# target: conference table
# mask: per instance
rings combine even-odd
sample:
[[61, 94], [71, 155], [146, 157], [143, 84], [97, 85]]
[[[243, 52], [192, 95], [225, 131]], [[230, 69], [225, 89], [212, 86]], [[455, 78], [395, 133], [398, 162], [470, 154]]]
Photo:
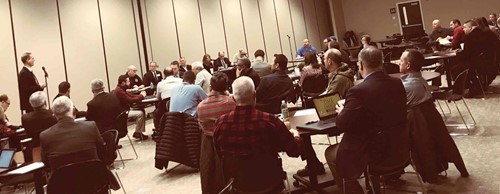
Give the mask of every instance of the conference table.
[[[432, 72], [424, 71], [420, 73], [422, 74], [422, 76], [426, 81], [430, 81], [442, 75], [438, 72]], [[400, 77], [404, 75], [403, 73], [393, 73], [388, 75], [395, 78], [402, 78]], [[356, 85], [364, 81], [364, 79], [359, 79], [354, 82], [355, 86]]]
[[424, 54], [425, 60], [438, 60], [439, 63], [443, 65], [443, 70], [446, 77], [447, 83], [448, 85], [446, 86], [451, 86], [452, 84], [451, 72], [449, 71], [450, 61], [452, 59], [456, 57], [457, 56], [456, 52], [455, 52], [451, 50], [447, 50], [445, 51], [441, 51], [432, 53]]
[[[302, 187], [296, 190], [292, 190], [291, 193], [305, 193], [313, 191], [321, 191], [322, 188], [333, 186], [336, 184], [333, 178], [323, 182], [319, 182], [317, 176], [313, 171], [309, 175], [308, 180], [295, 174], [293, 176], [296, 181], [302, 183], [306, 187]], [[290, 128], [297, 129], [297, 126], [305, 124], [306, 122], [319, 120], [316, 112], [314, 108], [310, 109], [306, 109], [294, 111], [290, 111], [289, 116]], [[298, 130], [302, 141], [306, 145], [312, 147], [312, 143], [311, 138], [312, 135], [331, 134], [334, 129], [333, 128], [319, 131], [314, 131]], [[306, 162], [308, 165], [310, 162], [311, 156], [316, 153], [308, 153], [306, 148], [301, 156]]]
[[384, 43], [385, 44], [389, 42], [394, 42], [398, 40], [397, 38], [385, 38], [387, 39], [374, 40], [371, 42], [378, 43], [382, 46], [380, 47], [384, 47]]

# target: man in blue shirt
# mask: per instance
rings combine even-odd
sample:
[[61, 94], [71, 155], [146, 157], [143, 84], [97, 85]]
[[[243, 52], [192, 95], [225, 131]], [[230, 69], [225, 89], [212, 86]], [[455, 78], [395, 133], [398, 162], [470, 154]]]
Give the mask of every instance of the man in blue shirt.
[[296, 54], [296, 58], [302, 57], [300, 58], [303, 58], [304, 57], [306, 52], [310, 51], [314, 53], [314, 54], [318, 54], [317, 53], [316, 47], [315, 49], [314, 46], [310, 45], [309, 41], [308, 39], [304, 39], [303, 42], [303, 46], [298, 49]]
[[197, 117], [197, 108], [199, 103], [207, 97], [207, 96], [203, 89], [198, 85], [194, 85], [196, 76], [192, 71], [186, 71], [183, 76], [183, 84], [179, 86], [172, 88], [171, 93], [171, 97], [169, 111], [172, 112], [180, 112], [189, 114], [193, 116]]

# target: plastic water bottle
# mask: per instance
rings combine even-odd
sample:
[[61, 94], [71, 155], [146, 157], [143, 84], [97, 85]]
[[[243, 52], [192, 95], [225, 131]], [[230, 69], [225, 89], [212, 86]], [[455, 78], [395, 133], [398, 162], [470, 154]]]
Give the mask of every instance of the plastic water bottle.
[[281, 105], [281, 109], [283, 120], [284, 121], [288, 121], [289, 119], [289, 113], [287, 104], [285, 100], [283, 100]]

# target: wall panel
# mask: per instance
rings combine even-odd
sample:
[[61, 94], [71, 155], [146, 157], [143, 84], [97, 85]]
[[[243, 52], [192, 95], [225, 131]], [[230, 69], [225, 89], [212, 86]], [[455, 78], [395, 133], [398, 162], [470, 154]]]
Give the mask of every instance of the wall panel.
[[232, 58], [238, 51], [238, 50], [242, 48], [246, 50], [246, 45], [244, 31], [240, 6], [239, 0], [221, 0], [223, 13], [224, 15], [224, 19], [225, 29], [227, 33], [227, 41], [229, 52], [229, 58], [231, 62], [234, 59]]
[[[116, 0], [100, 0], [103, 33], [109, 78], [110, 85], [112, 90], [117, 83], [118, 76], [124, 74], [127, 66], [132, 65], [139, 67], [141, 64], [137, 42], [134, 22], [134, 18], [132, 9], [132, 5], [130, 1]], [[100, 79], [107, 79], [104, 77]], [[104, 66], [104, 63], [100, 65]]]
[[76, 107], [82, 110], [86, 110], [86, 103], [93, 98], [90, 88], [90, 81], [96, 78], [106, 78], [104, 60], [104, 56], [100, 25], [98, 7], [97, 1], [64, 1], [60, 0], [60, 5], [61, 25], [67, 62], [68, 80], [71, 84], [71, 93], [72, 99]]
[[8, 116], [11, 123], [16, 124], [21, 124], [20, 117], [21, 117], [17, 77], [15, 62], [15, 58], [13, 40], [11, 28], [11, 20], [9, 8], [9, 4], [8, 0], [0, 0], [0, 28], [4, 30], [0, 30], [0, 42], [3, 44], [0, 47], [0, 65], [2, 68], [2, 76], [0, 76], [0, 83], [3, 83], [0, 89], [0, 94], [6, 94], [10, 97], [11, 104], [9, 108], [6, 113]]
[[19, 62], [19, 71], [23, 66], [20, 57], [26, 52], [32, 52], [35, 59], [35, 64], [33, 70], [40, 83], [44, 83], [44, 75], [42, 69], [44, 65], [49, 74], [49, 79], [48, 81], [50, 102], [58, 92], [58, 84], [62, 81], [66, 81], [66, 75], [64, 69], [64, 63], [62, 55], [62, 48], [58, 20], [56, 0], [42, 0], [38, 1], [24, 0], [10, 1], [12, 2], [12, 15], [14, 23], [14, 31], [16, 38], [16, 50]]
[[[219, 51], [225, 51], [227, 57], [226, 41], [224, 35], [224, 30], [221, 11], [219, 0], [199, 0], [200, 7], [201, 19], [203, 26], [204, 37], [206, 49], [206, 52], [212, 56], [212, 58], [216, 58]], [[199, 56], [199, 60], [203, 57]]]
[[201, 32], [201, 25], [199, 16], [197, 0], [174, 0], [175, 11], [179, 36], [180, 50], [182, 55], [191, 61], [200, 61], [204, 54], [204, 47]]
[[310, 40], [310, 44], [314, 46], [317, 49], [321, 49], [322, 40], [320, 40], [320, 33], [318, 27], [318, 22], [316, 17], [315, 0], [310, 0], [308, 1], [304, 0], [303, 5], [303, 7], [305, 15], [306, 25], [308, 33], [308, 39]]
[[[296, 58], [295, 57], [295, 53], [296, 53], [293, 45], [292, 45], [294, 41], [293, 36], [293, 32], [290, 14], [290, 12], [288, 0], [275, 0], [276, 11], [280, 33], [280, 37], [283, 50], [283, 54], [285, 54], [289, 60]], [[290, 43], [288, 37], [288, 36], [290, 36]]]
[[316, 11], [319, 27], [320, 36], [318, 37], [321, 41], [321, 45], [318, 45], [317, 48], [323, 50], [321, 46], [322, 46], [322, 43], [323, 39], [329, 36], [333, 35], [333, 30], [331, 26], [331, 18], [330, 18], [328, 2], [327, 0], [315, 0], [316, 2]]
[[294, 34], [295, 34], [294, 38], [295, 40], [293, 44], [295, 51], [302, 46], [303, 42], [303, 38], [304, 39], [308, 37], [306, 25], [304, 18], [304, 14], [302, 4], [302, 0], [289, 0], [290, 4], [290, 7], [292, 15], [292, 20], [295, 32]]
[[[149, 36], [151, 43], [151, 47], [155, 57], [155, 61], [162, 67], [169, 65], [171, 61], [179, 59], [178, 43], [174, 15], [172, 7], [172, 0], [146, 0], [144, 3], [147, 8], [148, 13], [149, 29]], [[185, 59], [189, 62], [197, 59], [187, 58]]]
[[282, 53], [280, 44], [280, 40], [278, 34], [278, 30], [276, 18], [274, 9], [274, 5], [273, 1], [269, 0], [259, 0], [260, 9], [262, 16], [262, 25], [264, 30], [264, 34], [266, 45], [266, 49], [265, 49], [268, 54], [269, 57], [273, 56], [274, 54], [278, 54]]
[[[254, 58], [254, 52], [258, 49], [265, 50], [264, 41], [260, 19], [259, 14], [259, 8], [256, 0], [242, 0], [241, 2], [242, 6], [243, 16], [245, 24], [245, 28], [247, 41], [248, 45], [248, 53], [250, 58]], [[267, 57], [272, 56], [271, 54]]]

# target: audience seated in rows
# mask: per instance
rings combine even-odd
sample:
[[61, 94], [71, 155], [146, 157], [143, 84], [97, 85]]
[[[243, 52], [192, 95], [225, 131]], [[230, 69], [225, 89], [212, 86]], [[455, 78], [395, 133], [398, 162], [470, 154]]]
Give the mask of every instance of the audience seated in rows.
[[[115, 127], [115, 123], [118, 116], [123, 110], [119, 99], [115, 93], [108, 93], [103, 90], [105, 89], [104, 82], [100, 79], [95, 79], [90, 82], [93, 97], [87, 104], [87, 114], [86, 119], [89, 121], [95, 121], [96, 124], [101, 134], [111, 129], [121, 130], [116, 128]], [[123, 137], [126, 135], [127, 131], [118, 131], [118, 137]]]
[[288, 60], [285, 55], [281, 54], [276, 54], [273, 59], [273, 62], [271, 67], [274, 72], [272, 74], [262, 77], [259, 85], [256, 89], [256, 106], [258, 110], [269, 113], [276, 114], [281, 113], [281, 104], [282, 100], [293, 101], [294, 95], [293, 85], [292, 81], [286, 72], [287, 68]]
[[337, 112], [339, 113], [336, 119], [337, 130], [344, 133], [341, 143], [329, 146], [325, 152], [325, 156], [328, 164], [337, 184], [341, 189], [345, 186], [346, 193], [363, 193], [363, 190], [356, 179], [360, 177], [370, 162], [379, 161], [387, 162], [387, 164], [392, 164], [389, 158], [376, 158], [377, 152], [384, 151], [387, 142], [383, 141], [376, 141], [380, 134], [388, 138], [395, 137], [399, 137], [405, 126], [406, 120], [406, 97], [404, 88], [401, 80], [395, 78], [391, 78], [382, 71], [383, 63], [382, 51], [374, 47], [368, 47], [361, 50], [359, 54], [360, 64], [360, 72], [365, 78], [363, 82], [353, 87], [347, 92], [345, 104], [339, 104]]
[[[199, 85], [194, 85], [196, 76], [194, 72], [188, 70], [184, 75], [183, 80], [183, 84], [182, 84], [171, 89], [171, 95], [169, 111], [172, 112], [177, 112], [186, 113], [192, 116], [197, 117], [197, 108], [199, 103], [203, 100], [207, 98], [207, 95]], [[198, 65], [193, 65], [194, 69], [201, 67]], [[206, 71], [204, 68], [202, 71]], [[208, 85], [210, 83], [205, 83]]]
[[[70, 98], [70, 88], [71, 86], [69, 82], [64, 81], [59, 84], [58, 89], [59, 93], [54, 97], [54, 100], [61, 96], [65, 96], [69, 98]], [[77, 119], [78, 118], [85, 117], [87, 113], [88, 112], [83, 111], [79, 111], [75, 105], [74, 110]]]
[[196, 62], [192, 63], [192, 65], [193, 70], [191, 71], [194, 72], [196, 76], [195, 84], [201, 87], [206, 94], [208, 94], [210, 89], [210, 80], [212, 76], [209, 71], [211, 71], [203, 67], [204, 66], [202, 63], [198, 62]]
[[251, 68], [261, 77], [268, 75], [272, 73], [270, 64], [264, 61], [265, 56], [265, 52], [263, 50], [259, 49], [254, 53], [255, 60], [251, 63]]
[[[173, 76], [175, 75], [171, 64], [171, 67], [166, 67], [164, 70], [165, 79], [160, 81], [157, 86], [156, 93], [157, 98], [162, 100], [171, 98], [171, 91], [174, 87], [182, 84], [183, 82], [181, 78]], [[173, 66], [177, 66], [177, 70], [178, 72], [178, 65]]]
[[215, 123], [220, 116], [233, 111], [236, 105], [234, 99], [227, 93], [229, 81], [227, 75], [221, 72], [215, 72], [210, 82], [210, 92], [207, 98], [198, 104], [198, 119], [200, 127], [203, 132], [200, 160], [200, 174], [202, 193], [218, 193], [224, 186], [223, 181], [221, 160], [215, 155], [213, 143], [213, 132]]
[[130, 87], [130, 81], [128, 75], [121, 75], [118, 79], [118, 83], [117, 87], [112, 91], [118, 98], [123, 111], [129, 110], [128, 115], [128, 119], [135, 119], [136, 124], [136, 128], [133, 137], [144, 140], [148, 138], [148, 136], [143, 134], [145, 131], [145, 115], [143, 111], [131, 108], [132, 103], [137, 103], [142, 101], [146, 95], [144, 91], [139, 94], [133, 94], [127, 91]]
[[[25, 129], [28, 137], [32, 138], [32, 143], [33, 147], [40, 147], [40, 133], [45, 130], [57, 123], [57, 120], [52, 110], [48, 109], [47, 104], [47, 98], [44, 92], [39, 91], [34, 93], [30, 97], [30, 103], [34, 111], [21, 116], [22, 125]], [[35, 161], [38, 160], [34, 157]]]

